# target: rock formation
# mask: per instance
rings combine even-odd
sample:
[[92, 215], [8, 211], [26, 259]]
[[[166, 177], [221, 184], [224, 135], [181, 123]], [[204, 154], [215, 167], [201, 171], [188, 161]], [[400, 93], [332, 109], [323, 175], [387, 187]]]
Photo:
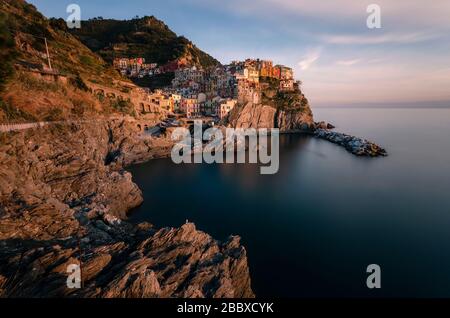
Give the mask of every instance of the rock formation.
[[359, 156], [374, 157], [383, 157], [387, 156], [386, 150], [382, 148], [378, 145], [374, 143], [364, 139], [342, 133], [334, 132], [324, 129], [318, 128], [315, 132], [315, 136], [317, 137], [331, 142], [344, 147], [348, 151], [355, 155]]
[[[197, 230], [193, 224], [187, 224], [178, 229], [156, 229], [148, 224], [132, 225], [124, 221], [127, 211], [141, 203], [142, 195], [129, 173], [124, 170], [127, 165], [167, 156], [173, 145], [169, 138], [150, 138], [139, 131], [143, 124], [135, 120], [113, 119], [86, 123], [57, 124], [36, 130], [0, 134], [0, 296], [28, 297], [253, 297], [245, 249], [240, 245], [238, 237], [231, 237], [227, 242], [221, 243], [214, 240], [208, 235]], [[66, 285], [68, 265], [81, 263], [83, 289], [68, 289]]]
[[276, 79], [263, 77], [261, 78], [259, 87], [256, 91], [250, 90], [244, 90], [243, 96], [242, 100], [248, 100], [246, 94], [257, 94], [258, 98], [240, 104], [231, 111], [224, 123], [236, 128], [279, 128], [281, 133], [304, 132], [313, 132], [315, 128], [312, 112], [308, 100], [302, 92], [298, 83], [293, 90], [289, 91], [280, 90], [280, 81]]
[[289, 105], [289, 107], [279, 107], [280, 101], [274, 92], [271, 95], [271, 100], [267, 100], [273, 105], [266, 105], [262, 103], [257, 104], [250, 102], [243, 106], [236, 107], [229, 115], [225, 123], [235, 128], [252, 128], [256, 129], [263, 128], [279, 128], [281, 133], [307, 133], [319, 138], [326, 140], [343, 147], [348, 151], [354, 155], [372, 157], [387, 156], [386, 150], [374, 143], [361, 138], [341, 133], [329, 131], [335, 128], [332, 124], [324, 122], [314, 122], [312, 113], [306, 98], [298, 91], [290, 94], [290, 100], [296, 100], [296, 103]]
[[307, 111], [301, 110], [278, 110], [274, 107], [268, 105], [248, 103], [245, 106], [238, 108], [230, 115], [229, 124], [236, 128], [279, 128], [281, 133], [298, 132], [312, 132], [314, 129], [314, 123], [312, 114], [308, 107]]
[[[107, 224], [101, 219], [92, 219], [82, 226], [68, 238], [58, 238], [59, 232], [53, 232], [54, 238], [48, 242], [30, 238], [2, 240], [0, 254], [2, 262], [0, 266], [0, 290], [5, 297], [77, 297], [126, 298], [181, 297], [185, 298], [216, 297], [254, 297], [251, 289], [245, 249], [240, 245], [238, 237], [230, 237], [227, 242], [221, 243], [214, 240], [208, 235], [197, 230], [193, 224], [187, 224], [178, 229], [168, 228], [157, 230], [147, 223], [136, 227], [124, 222]], [[81, 258], [81, 275], [83, 284], [81, 289], [71, 289], [67, 287], [68, 269], [70, 265], [80, 265]], [[52, 215], [68, 229], [77, 229], [75, 220], [66, 215], [66, 220], [59, 220], [58, 215]], [[27, 223], [15, 222], [18, 227]], [[79, 243], [77, 235], [81, 238]]]

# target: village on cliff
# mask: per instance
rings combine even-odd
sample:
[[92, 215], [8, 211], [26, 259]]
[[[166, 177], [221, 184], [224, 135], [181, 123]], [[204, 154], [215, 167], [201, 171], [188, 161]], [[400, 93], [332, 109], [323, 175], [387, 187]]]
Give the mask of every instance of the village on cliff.
[[147, 104], [141, 104], [139, 111], [145, 114], [147, 106], [151, 109], [158, 108], [169, 111], [189, 119], [198, 118], [206, 116], [224, 119], [236, 105], [251, 102], [257, 105], [261, 99], [261, 79], [276, 79], [279, 84], [279, 91], [289, 92], [299, 88], [300, 82], [294, 80], [294, 74], [293, 69], [282, 65], [273, 65], [272, 61], [253, 59], [248, 59], [244, 61], [235, 61], [228, 65], [215, 67], [208, 69], [187, 65], [179, 61], [171, 62], [163, 66], [159, 66], [155, 63], [146, 63], [144, 58], [116, 58], [113, 65], [121, 74], [130, 78], [143, 78], [171, 72], [175, 74], [171, 86], [152, 91], [145, 89]]

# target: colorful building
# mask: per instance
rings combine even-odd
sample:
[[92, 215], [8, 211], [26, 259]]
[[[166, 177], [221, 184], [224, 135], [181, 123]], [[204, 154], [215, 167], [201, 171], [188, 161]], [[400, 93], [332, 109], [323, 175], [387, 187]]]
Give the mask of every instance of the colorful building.
[[200, 105], [197, 98], [193, 96], [190, 98], [183, 98], [181, 102], [181, 112], [185, 114], [187, 118], [193, 118], [200, 117], [201, 115]]
[[237, 100], [233, 99], [229, 99], [219, 104], [216, 110], [216, 115], [221, 119], [225, 118], [229, 113], [232, 109], [233, 110], [237, 103]]

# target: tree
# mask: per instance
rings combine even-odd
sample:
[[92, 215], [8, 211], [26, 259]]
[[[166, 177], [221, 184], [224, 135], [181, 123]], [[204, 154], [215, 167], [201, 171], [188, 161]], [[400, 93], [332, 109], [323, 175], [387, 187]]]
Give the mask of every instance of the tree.
[[13, 62], [15, 50], [15, 43], [12, 35], [7, 23], [7, 19], [6, 14], [0, 13], [0, 61], [2, 61], [0, 64], [0, 91], [2, 91], [9, 78], [13, 75], [14, 70], [13, 66]]
[[68, 29], [67, 24], [65, 20], [61, 18], [57, 19], [55, 18], [51, 18], [49, 21], [50, 25], [52, 28], [66, 32], [68, 31]]

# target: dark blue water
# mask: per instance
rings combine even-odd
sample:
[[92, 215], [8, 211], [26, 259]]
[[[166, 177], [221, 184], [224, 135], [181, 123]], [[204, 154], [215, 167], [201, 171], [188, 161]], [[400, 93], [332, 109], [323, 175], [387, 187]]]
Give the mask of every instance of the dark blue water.
[[[154, 161], [130, 168], [134, 179], [144, 192], [145, 203], [131, 215], [132, 222], [148, 221], [158, 226], [179, 226], [188, 220], [196, 223], [198, 228], [221, 240], [232, 234], [240, 235], [247, 250], [254, 291], [258, 296], [293, 297], [342, 296], [383, 297], [450, 297], [450, 109], [314, 109], [316, 120], [329, 120], [337, 126], [337, 130], [368, 138], [384, 146], [390, 154], [388, 158], [368, 159], [355, 157], [336, 145], [309, 137], [299, 136], [283, 136], [281, 140], [279, 173], [271, 176], [259, 175], [259, 167], [252, 165], [174, 165], [170, 159]], [[369, 264], [380, 264], [382, 273], [380, 290], [369, 290], [366, 286], [366, 269]]]

